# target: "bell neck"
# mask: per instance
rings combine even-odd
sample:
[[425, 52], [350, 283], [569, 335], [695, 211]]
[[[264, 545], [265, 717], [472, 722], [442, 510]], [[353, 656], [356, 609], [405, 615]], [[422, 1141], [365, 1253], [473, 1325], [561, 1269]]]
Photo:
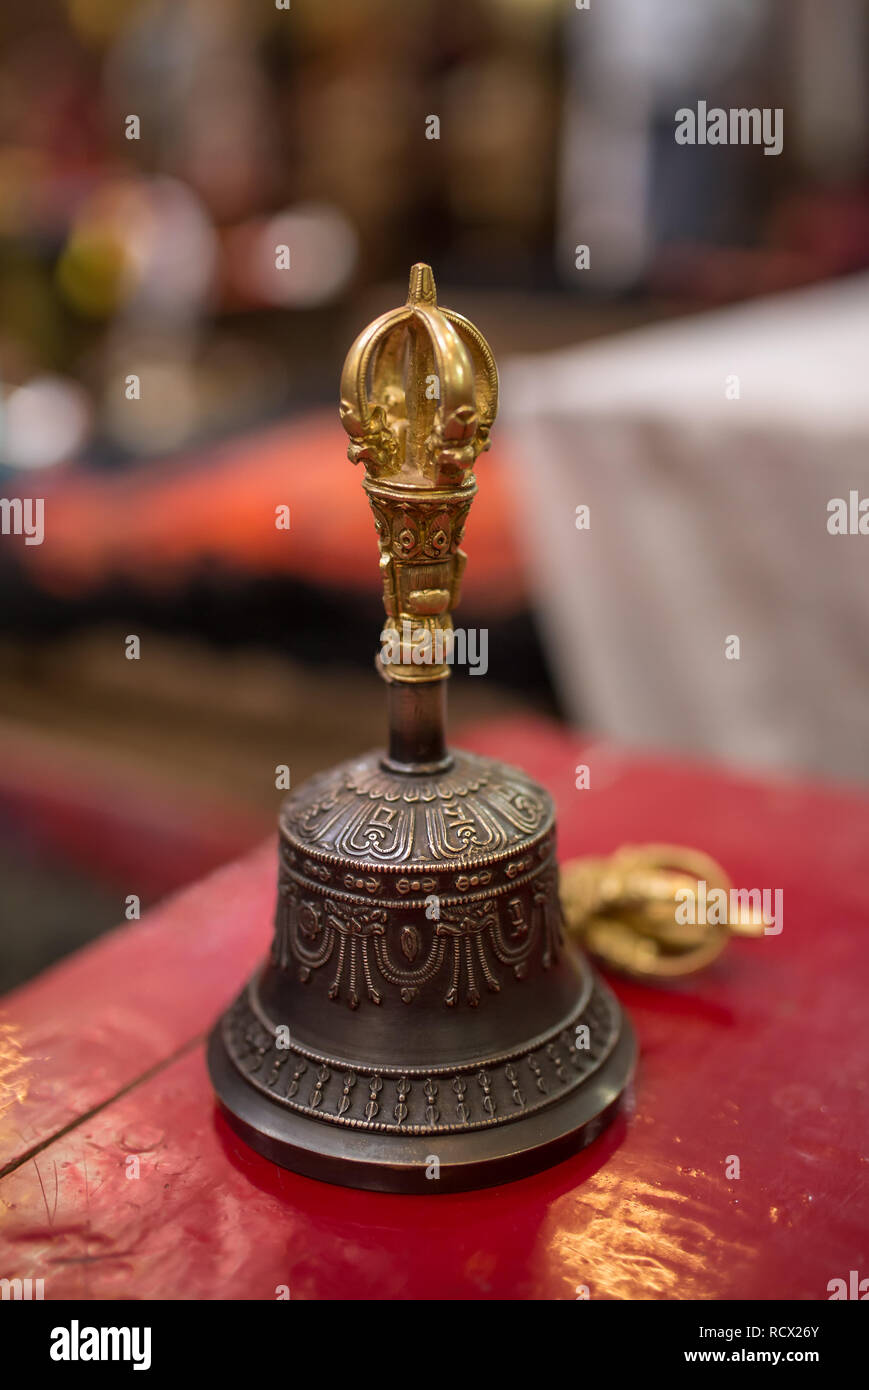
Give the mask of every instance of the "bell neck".
[[430, 775], [448, 770], [454, 761], [446, 745], [446, 679], [409, 682], [391, 680], [384, 677], [387, 686], [388, 740], [387, 752], [382, 762], [389, 770], [412, 775]]

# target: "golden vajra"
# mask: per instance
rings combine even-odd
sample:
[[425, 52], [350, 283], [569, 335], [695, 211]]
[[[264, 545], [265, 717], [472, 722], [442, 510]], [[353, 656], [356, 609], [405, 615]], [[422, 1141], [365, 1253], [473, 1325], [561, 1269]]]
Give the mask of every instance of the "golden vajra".
[[577, 937], [592, 956], [614, 969], [641, 979], [669, 979], [694, 973], [714, 960], [724, 949], [732, 936], [761, 937], [766, 924], [761, 913], [743, 905], [726, 923], [683, 920], [677, 909], [684, 895], [695, 894], [700, 881], [711, 891], [718, 888], [731, 897], [731, 880], [716, 861], [699, 850], [666, 845], [625, 846], [606, 858], [581, 858], [568, 861], [561, 869], [561, 897], [568, 931]]
[[432, 268], [418, 263], [411, 268], [407, 305], [380, 316], [359, 335], [347, 355], [341, 379], [341, 421], [350, 438], [348, 458], [366, 467], [365, 488], [373, 512], [380, 551], [386, 621], [381, 652], [381, 670], [388, 680], [400, 682], [431, 681], [449, 676], [448, 652], [453, 632], [451, 613], [457, 604], [466, 557], [460, 545], [468, 512], [477, 488], [473, 470], [478, 455], [489, 446], [489, 432], [497, 411], [498, 379], [492, 351], [476, 327], [458, 313], [438, 306]]

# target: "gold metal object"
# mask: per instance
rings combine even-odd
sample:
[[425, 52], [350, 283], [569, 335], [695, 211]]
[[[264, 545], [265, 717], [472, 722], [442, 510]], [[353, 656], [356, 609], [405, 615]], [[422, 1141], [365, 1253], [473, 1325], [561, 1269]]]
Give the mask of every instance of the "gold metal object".
[[717, 861], [699, 850], [669, 845], [625, 846], [606, 858], [589, 857], [570, 860], [561, 867], [561, 898], [567, 929], [593, 957], [610, 967], [639, 979], [656, 980], [685, 976], [704, 968], [721, 954], [732, 935], [755, 937], [764, 934], [763, 917], [742, 906], [726, 923], [683, 921], [679, 919], [677, 893], [697, 891], [698, 883], [705, 883], [707, 891], [722, 890], [730, 897], [732, 882]]
[[380, 550], [386, 620], [381, 655], [382, 674], [391, 681], [410, 683], [447, 678], [453, 610], [458, 603], [466, 556], [459, 546], [470, 506], [477, 489], [473, 468], [478, 455], [489, 447], [489, 432], [497, 411], [498, 379], [492, 351], [478, 330], [461, 315], [438, 306], [433, 273], [426, 264], [413, 265], [406, 305], [381, 316], [359, 335], [347, 355], [341, 380], [340, 418], [351, 440], [347, 456], [367, 469], [364, 485], [374, 516]]

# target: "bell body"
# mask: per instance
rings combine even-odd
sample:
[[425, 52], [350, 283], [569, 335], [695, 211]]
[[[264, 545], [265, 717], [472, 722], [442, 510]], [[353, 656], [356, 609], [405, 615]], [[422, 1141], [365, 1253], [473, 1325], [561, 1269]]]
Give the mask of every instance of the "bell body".
[[431, 268], [412, 266], [406, 304], [381, 316], [358, 335], [342, 368], [340, 416], [374, 516], [386, 618], [377, 665], [388, 692], [389, 746], [316, 776], [288, 797], [281, 810], [277, 912], [271, 956], [219, 1023], [210, 1040], [209, 1060], [216, 1091], [232, 1124], [255, 1149], [288, 1168], [336, 1183], [394, 1191], [433, 1193], [490, 1184], [539, 1169], [591, 1141], [606, 1123], [632, 1072], [635, 1042], [618, 1004], [584, 959], [563, 940], [552, 803], [546, 792], [514, 767], [446, 748], [444, 684], [450, 673], [447, 650], [466, 560], [460, 544], [477, 484], [473, 466], [487, 447], [499, 397], [492, 351], [474, 324], [438, 303]]
[[432, 1193], [487, 1185], [535, 1171], [583, 1147], [603, 1129], [630, 1078], [636, 1053], [632, 1033], [617, 1001], [581, 954], [563, 939], [552, 802], [547, 793], [517, 768], [456, 750], [434, 772], [409, 771], [381, 753], [368, 754], [314, 777], [287, 798], [281, 811], [277, 910], [271, 956], [219, 1022], [210, 1041], [209, 1062], [217, 1093], [230, 1122], [252, 1147], [287, 1168], [327, 1181], [389, 1191]]

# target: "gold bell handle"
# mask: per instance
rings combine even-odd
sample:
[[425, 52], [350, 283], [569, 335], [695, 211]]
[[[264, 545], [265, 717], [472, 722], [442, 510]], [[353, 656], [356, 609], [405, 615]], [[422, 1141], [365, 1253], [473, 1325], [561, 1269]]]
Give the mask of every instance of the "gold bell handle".
[[449, 677], [454, 633], [452, 614], [459, 601], [466, 556], [461, 547], [466, 519], [477, 489], [474, 467], [478, 456], [487, 449], [498, 403], [498, 375], [491, 349], [476, 327], [459, 314], [438, 304], [434, 277], [430, 266], [419, 262], [411, 268], [406, 304], [381, 316], [359, 334], [347, 354], [342, 375], [340, 417], [349, 438], [348, 457], [365, 468], [364, 488], [373, 512], [379, 552], [385, 616], [377, 667], [388, 686], [389, 740], [386, 764], [391, 770], [431, 775], [451, 765], [445, 737], [445, 679]]
[[729, 905], [733, 900], [731, 880], [720, 865], [706, 853], [683, 846], [656, 845], [625, 846], [606, 858], [586, 857], [569, 860], [561, 869], [561, 899], [568, 933], [602, 964], [640, 980], [659, 980], [691, 975], [716, 959], [733, 935], [755, 937], [763, 935], [766, 924], [762, 914], [740, 900], [724, 921], [709, 921], [706, 912], [691, 911], [692, 898], [696, 904], [699, 886], [703, 884], [704, 899], [715, 890], [724, 890]]

